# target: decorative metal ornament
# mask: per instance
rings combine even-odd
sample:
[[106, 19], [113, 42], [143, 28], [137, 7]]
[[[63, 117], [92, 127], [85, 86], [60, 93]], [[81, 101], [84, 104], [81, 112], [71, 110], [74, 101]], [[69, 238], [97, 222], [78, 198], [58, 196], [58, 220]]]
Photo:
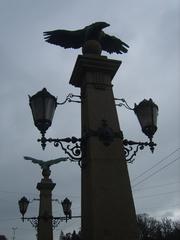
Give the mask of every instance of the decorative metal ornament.
[[81, 165], [81, 138], [77, 138], [73, 136], [74, 137], [60, 138], [47, 138], [44, 136], [41, 137], [41, 138], [36, 141], [41, 142], [41, 145], [44, 151], [47, 142], [52, 143], [53, 143], [55, 147], [59, 147], [59, 145], [64, 152], [66, 154], [69, 156], [70, 161], [74, 162], [78, 162], [79, 165]]
[[101, 123], [101, 126], [96, 130], [89, 129], [85, 134], [84, 133], [83, 139], [85, 143], [89, 137], [94, 136], [98, 137], [101, 142], [106, 146], [108, 146], [113, 142], [115, 138], [118, 138], [123, 139], [123, 135], [121, 131], [119, 132], [114, 132], [112, 128], [110, 127], [109, 126], [106, 120], [103, 119]]
[[[123, 106], [129, 110], [134, 110], [134, 108], [132, 108], [128, 105], [127, 101], [123, 98], [119, 99], [120, 98], [114, 98], [115, 102], [116, 101], [115, 105], [121, 107]], [[118, 100], [118, 104], [117, 102]]]
[[59, 105], [63, 105], [68, 102], [82, 103], [81, 102], [80, 100], [73, 100], [73, 98], [80, 98], [81, 100], [81, 96], [72, 94], [73, 93], [69, 93], [66, 98], [63, 102], [57, 103]]
[[[143, 150], [145, 146], [149, 146], [151, 151], [152, 151], [153, 154], [154, 148], [156, 145], [156, 144], [150, 141], [151, 142], [137, 142], [125, 139], [123, 140], [125, 156], [127, 162], [129, 163], [133, 163], [135, 159], [134, 157], [135, 157], [138, 151], [139, 150]], [[133, 148], [135, 145], [135, 151]], [[133, 152], [131, 155], [132, 150]]]

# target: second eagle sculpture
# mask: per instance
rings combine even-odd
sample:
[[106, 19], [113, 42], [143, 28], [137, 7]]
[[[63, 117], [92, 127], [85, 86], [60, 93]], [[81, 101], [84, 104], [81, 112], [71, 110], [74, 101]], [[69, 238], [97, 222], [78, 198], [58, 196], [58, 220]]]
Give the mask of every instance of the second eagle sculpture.
[[105, 22], [97, 22], [85, 27], [82, 29], [72, 31], [68, 30], [57, 30], [44, 32], [45, 40], [47, 42], [53, 44], [58, 45], [65, 48], [72, 48], [77, 49], [83, 47], [86, 42], [90, 40], [94, 40], [98, 42], [101, 46], [102, 50], [103, 50], [109, 53], [116, 53], [118, 54], [127, 53], [129, 47], [127, 44], [116, 37], [115, 36], [111, 36], [107, 34], [103, 31], [103, 29], [111, 25]]
[[51, 165], [56, 164], [60, 162], [63, 162], [68, 160], [68, 158], [66, 157], [59, 158], [46, 161], [41, 160], [33, 158], [28, 156], [24, 156], [24, 159], [27, 160], [31, 160], [32, 162], [33, 163], [38, 164], [41, 168], [43, 170], [49, 170]]

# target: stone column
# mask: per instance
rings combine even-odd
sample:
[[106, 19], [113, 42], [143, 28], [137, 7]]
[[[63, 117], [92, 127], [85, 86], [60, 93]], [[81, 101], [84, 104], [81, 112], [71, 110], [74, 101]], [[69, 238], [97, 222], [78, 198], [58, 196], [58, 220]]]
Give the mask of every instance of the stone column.
[[86, 140], [83, 146], [82, 189], [82, 232], [83, 240], [134, 240], [138, 239], [138, 234], [135, 211], [130, 183], [127, 166], [123, 149], [122, 134], [120, 127], [115, 105], [111, 82], [118, 69], [121, 64], [121, 61], [107, 59], [106, 57], [91, 54], [89, 55], [79, 55], [76, 62], [70, 81], [73, 86], [81, 88], [82, 129], [82, 135]]
[[39, 212], [38, 231], [38, 240], [53, 240], [52, 218], [52, 191], [54, 188], [56, 184], [52, 182], [52, 180], [47, 177], [43, 177], [45, 178], [41, 179], [41, 182], [37, 184], [37, 188], [40, 192], [40, 199]]

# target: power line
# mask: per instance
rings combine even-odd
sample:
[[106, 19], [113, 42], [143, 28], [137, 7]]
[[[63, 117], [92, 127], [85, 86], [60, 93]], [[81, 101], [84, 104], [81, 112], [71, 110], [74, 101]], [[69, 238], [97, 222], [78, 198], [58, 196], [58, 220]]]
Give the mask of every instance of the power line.
[[0, 219], [0, 221], [12, 221], [22, 219], [20, 218], [2, 218], [4, 219]]
[[[170, 205], [166, 205], [166, 209], [172, 208], [170, 209], [175, 208], [179, 206], [180, 206], [180, 203], [175, 203], [177, 204]], [[144, 212], [151, 211], [152, 211], [156, 209], [157, 207], [158, 206], [154, 207], [149, 207], [151, 208], [147, 207], [143, 208], [144, 209], [143, 212], [146, 211]], [[141, 205], [141, 210], [138, 210], [138, 207], [135, 208], [137, 208], [137, 212], [142, 211], [142, 207]]]
[[0, 190], [0, 192], [4, 193], [13, 194], [26, 194], [33, 195], [37, 195], [37, 193], [23, 192], [7, 191], [5, 190]]
[[[12, 191], [0, 190], [0, 192], [10, 194], [14, 194], [18, 195], [16, 194], [21, 195], [19, 194], [23, 195], [25, 194], [28, 195], [32, 195], [36, 196], [40, 194], [39, 193], [25, 192], [18, 192]], [[54, 197], [62, 198], [67, 196], [63, 194], [61, 194], [61, 196], [57, 194], [52, 194], [53, 198]], [[69, 193], [70, 198], [79, 198], [82, 196], [78, 195], [70, 195]], [[0, 198], [0, 200], [7, 200], [5, 199], [4, 199]]]
[[168, 186], [180, 183], [180, 181], [176, 181], [178, 182], [175, 182], [163, 184], [151, 186], [144, 188], [137, 189], [133, 189], [133, 191], [138, 191], [151, 189], [165, 187], [163, 186]]
[[179, 193], [180, 191], [170, 191], [172, 192], [167, 192], [156, 194], [149, 195], [141, 196], [134, 196], [134, 197], [139, 199], [142, 198], [149, 198], [163, 195], [175, 193]]
[[178, 160], [180, 159], [180, 157], [177, 157], [177, 158], [165, 165], [150, 175], [143, 179], [139, 182], [131, 186], [134, 187], [140, 184], [148, 179], [161, 171], [165, 168], [172, 164]]
[[134, 181], [138, 178], [142, 176], [154, 168], [167, 159], [178, 151], [180, 150], [179, 146], [177, 149], [176, 149], [168, 155], [167, 156], [163, 158], [158, 162], [150, 168], [146, 170], [139, 175], [133, 179], [131, 180]]

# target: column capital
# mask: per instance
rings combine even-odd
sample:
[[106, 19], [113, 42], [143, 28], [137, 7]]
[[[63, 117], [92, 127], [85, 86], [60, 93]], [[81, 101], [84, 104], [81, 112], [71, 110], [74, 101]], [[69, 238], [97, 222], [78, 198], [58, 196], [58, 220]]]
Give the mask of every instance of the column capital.
[[114, 76], [119, 68], [122, 62], [117, 60], [108, 59], [106, 56], [86, 55], [79, 55], [76, 61], [69, 83], [75, 86], [76, 87], [80, 87], [81, 89], [83, 82], [83, 75], [87, 73], [88, 72], [102, 72], [108, 74], [112, 80]]
[[37, 184], [37, 188], [39, 191], [46, 190], [47, 190], [51, 192], [54, 188], [56, 184], [52, 182], [40, 182]]

